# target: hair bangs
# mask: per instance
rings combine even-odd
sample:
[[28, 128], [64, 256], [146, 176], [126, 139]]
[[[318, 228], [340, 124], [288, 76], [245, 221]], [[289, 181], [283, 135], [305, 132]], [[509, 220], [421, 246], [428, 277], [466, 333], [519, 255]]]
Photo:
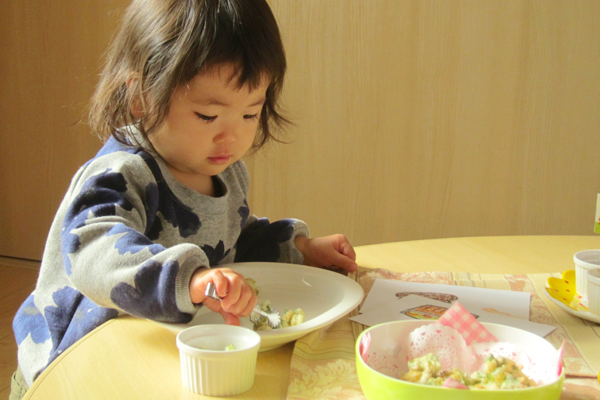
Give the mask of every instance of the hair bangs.
[[228, 63], [234, 65], [234, 75], [230, 79], [237, 79], [240, 88], [246, 85], [255, 90], [266, 78], [277, 86], [281, 86], [286, 69], [285, 54], [275, 19], [270, 9], [260, 2], [248, 1], [221, 1], [220, 6], [215, 9], [215, 15], [211, 16], [214, 22], [212, 36], [212, 43], [206, 47], [210, 49], [206, 56], [197, 58], [198, 63], [192, 75], [212, 68], [219, 64]]

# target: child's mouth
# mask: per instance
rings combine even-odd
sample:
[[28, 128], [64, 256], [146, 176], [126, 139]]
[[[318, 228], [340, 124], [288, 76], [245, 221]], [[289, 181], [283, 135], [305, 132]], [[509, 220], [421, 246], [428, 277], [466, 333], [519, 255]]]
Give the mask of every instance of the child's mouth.
[[231, 155], [224, 155], [222, 156], [210, 157], [208, 158], [210, 162], [216, 165], [222, 165], [227, 164], [231, 157]]

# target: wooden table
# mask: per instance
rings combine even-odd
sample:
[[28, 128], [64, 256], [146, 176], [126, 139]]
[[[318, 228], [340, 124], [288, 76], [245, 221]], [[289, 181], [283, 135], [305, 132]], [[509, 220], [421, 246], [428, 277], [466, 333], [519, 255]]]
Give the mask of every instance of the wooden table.
[[[122, 317], [107, 322], [83, 338], [54, 361], [37, 379], [27, 393], [25, 399], [188, 399], [211, 398], [197, 395], [184, 388], [181, 383], [179, 357], [174, 334], [151, 322], [130, 317]], [[573, 267], [572, 257], [575, 252], [586, 249], [600, 248], [600, 236], [513, 236], [509, 237], [487, 237], [440, 239], [392, 243], [356, 247], [358, 266], [369, 268], [382, 268], [400, 272], [421, 271], [448, 271], [494, 273], [537, 273], [560, 272]], [[291, 343], [280, 348], [259, 354], [255, 382], [251, 390], [235, 397], [242, 399], [285, 399], [293, 347]]]

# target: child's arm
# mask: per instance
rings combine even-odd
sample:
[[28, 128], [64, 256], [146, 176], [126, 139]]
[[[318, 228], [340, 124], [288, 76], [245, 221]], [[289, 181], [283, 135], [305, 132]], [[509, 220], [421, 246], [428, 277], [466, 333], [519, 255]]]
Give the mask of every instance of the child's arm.
[[[257, 301], [257, 296], [243, 276], [228, 268], [209, 269], [201, 268], [195, 271], [190, 281], [189, 289], [192, 302], [196, 304], [202, 303], [215, 312], [220, 312], [226, 323], [232, 325], [240, 325], [239, 317], [248, 317], [256, 305]], [[205, 296], [206, 286], [210, 281], [214, 284], [221, 301], [212, 299]]]
[[[179, 244], [167, 247], [154, 240], [160, 234], [149, 229], [161, 225], [156, 222], [159, 217], [164, 218], [162, 224], [171, 223], [172, 214], [183, 209], [159, 201], [157, 182], [142, 159], [134, 156], [122, 157], [121, 164], [104, 158], [96, 160], [77, 174], [56, 218], [63, 223], [49, 236], [49, 242], [59, 240], [62, 255], [45, 257], [54, 262], [61, 262], [70, 282], [77, 290], [100, 306], [116, 309], [135, 316], [168, 322], [182, 323], [190, 321], [198, 306], [192, 302], [189, 290], [191, 277], [198, 268], [210, 266], [208, 257], [198, 245], [185, 242], [192, 222], [179, 216], [176, 227], [182, 237]], [[70, 303], [76, 300], [65, 299], [60, 301]], [[50, 242], [48, 248], [56, 248]], [[167, 195], [162, 201], [171, 199]]]
[[308, 237], [298, 236], [295, 239], [295, 244], [304, 257], [304, 264], [312, 266], [329, 268], [342, 269], [349, 272], [353, 272], [357, 270], [356, 255], [352, 246], [344, 235], [338, 234], [335, 235], [310, 239]]
[[271, 223], [265, 218], [259, 219], [252, 215], [242, 232], [238, 241], [235, 262], [244, 262], [255, 261], [301, 263], [312, 266], [339, 269], [351, 272], [356, 271], [357, 267], [354, 249], [345, 236], [340, 234], [309, 239], [308, 228], [304, 222], [293, 219], [282, 220]]
[[307, 225], [302, 221], [294, 219], [287, 219], [271, 222], [265, 218], [261, 218], [251, 215], [248, 219], [241, 233], [236, 245], [236, 251], [235, 262], [254, 262], [258, 261], [267, 262], [279, 262], [301, 264], [303, 263], [303, 255], [294, 244], [295, 239], [300, 236], [309, 236], [309, 231]]

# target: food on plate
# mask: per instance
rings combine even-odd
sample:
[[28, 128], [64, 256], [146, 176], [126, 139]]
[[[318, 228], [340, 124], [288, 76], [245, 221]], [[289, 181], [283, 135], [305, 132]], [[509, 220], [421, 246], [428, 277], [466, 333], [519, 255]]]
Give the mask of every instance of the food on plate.
[[255, 280], [251, 278], [247, 278], [246, 280], [249, 285], [253, 290], [256, 293], [257, 297], [260, 291], [260, 287], [257, 284]]
[[[268, 324], [268, 319], [262, 315], [255, 319], [253, 327], [255, 331], [259, 331], [277, 329], [293, 326], [303, 323], [305, 320], [305, 312], [300, 308], [293, 310], [285, 310], [282, 316], [280, 324], [274, 328], [270, 327]], [[271, 314], [272, 310], [270, 300], [264, 300], [259, 306], [261, 310]], [[246, 278], [248, 283], [258, 296], [260, 292], [260, 287], [257, 285], [255, 280], [251, 278]]]
[[282, 319], [282, 327], [286, 327], [293, 326], [303, 323], [305, 320], [305, 312], [300, 308], [293, 310], [286, 310]]
[[[281, 327], [281, 322], [276, 328], [272, 328], [268, 325], [268, 321], [267, 317], [260, 315], [256, 318], [250, 320], [253, 321], [253, 327], [254, 331], [262, 331], [267, 330], [276, 329]], [[268, 313], [273, 313], [271, 305], [269, 300], [264, 300], [259, 306], [260, 309]]]
[[[300, 308], [293, 310], [285, 310], [282, 317], [279, 325], [274, 328], [269, 326], [267, 318], [263, 316], [259, 316], [254, 322], [254, 330], [259, 331], [277, 329], [293, 326], [303, 323], [305, 320], [305, 312]], [[272, 311], [271, 305], [269, 300], [264, 300], [260, 305], [260, 309], [270, 314]]]
[[424, 356], [408, 361], [409, 371], [401, 375], [400, 379], [416, 383], [435, 386], [442, 386], [449, 378], [460, 383], [470, 389], [518, 389], [536, 386], [536, 383], [524, 374], [519, 366], [511, 359], [504, 357], [495, 357], [491, 354], [488, 355], [482, 368], [469, 375], [461, 372], [454, 368], [449, 370], [443, 371], [437, 355], [430, 353]]

